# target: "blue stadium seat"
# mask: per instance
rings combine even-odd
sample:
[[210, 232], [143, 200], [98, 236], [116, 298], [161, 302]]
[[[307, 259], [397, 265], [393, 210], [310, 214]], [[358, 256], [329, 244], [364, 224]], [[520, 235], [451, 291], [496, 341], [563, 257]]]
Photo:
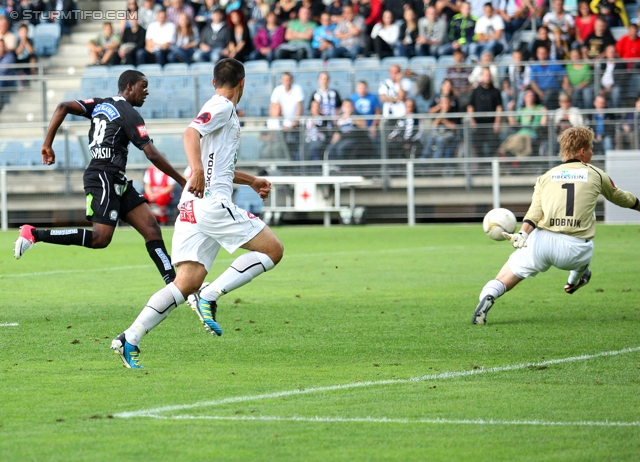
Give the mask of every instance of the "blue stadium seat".
[[186, 74], [189, 72], [189, 68], [188, 64], [184, 63], [169, 63], [164, 66], [163, 71], [165, 75], [170, 74]]
[[[197, 63], [192, 63], [189, 67], [189, 71], [196, 73], [206, 73], [212, 76], [213, 72], [213, 64], [209, 62], [195, 62]], [[245, 63], [245, 71], [247, 68], [247, 64], [251, 64], [249, 63]]]
[[333, 58], [328, 60], [327, 59], [326, 67], [328, 70], [335, 69], [350, 69], [352, 66], [352, 61], [348, 58]]
[[159, 64], [141, 64], [137, 66], [137, 70], [145, 74], [161, 74], [162, 72], [162, 66]]
[[22, 142], [9, 140], [0, 142], [0, 165], [9, 166], [15, 165], [19, 165], [20, 159], [24, 152], [24, 147]]
[[181, 90], [175, 90], [167, 95], [167, 104], [166, 113], [168, 118], [195, 118], [197, 115], [197, 111], [195, 107], [195, 94], [192, 87]]
[[180, 90], [188, 88], [193, 88], [194, 84], [194, 78], [192, 75], [186, 74], [164, 75], [158, 80], [159, 84], [159, 88], [170, 90]]
[[298, 68], [301, 69], [312, 69], [320, 71], [324, 68], [324, 61], [321, 59], [304, 59], [306, 60], [301, 60], [298, 64]]
[[104, 77], [109, 69], [108, 67], [100, 66], [88, 66], [84, 69], [83, 73], [83, 77]]
[[59, 23], [40, 23], [34, 27], [33, 42], [34, 48], [37, 56], [53, 56], [57, 51], [58, 46], [61, 34], [61, 29]]
[[377, 94], [377, 89], [380, 82], [386, 78], [388, 74], [388, 70], [379, 70], [378, 68], [374, 69], [361, 68], [355, 70], [355, 85], [359, 81], [363, 80], [363, 81], [367, 82], [369, 89], [371, 93]]
[[[269, 62], [265, 60], [257, 60], [253, 61], [249, 61], [245, 63], [244, 62], [245, 72], [258, 71], [268, 71], [269, 69]], [[212, 69], [211, 67], [211, 71], [212, 73]]]
[[373, 57], [366, 58], [368, 57], [361, 57], [363, 58], [358, 58], [353, 62], [355, 69], [378, 69], [380, 66], [380, 59]]
[[418, 56], [410, 58], [408, 68], [414, 71], [423, 71], [432, 70], [437, 60], [433, 57], [427, 56]]
[[392, 57], [386, 57], [381, 60], [381, 67], [389, 69], [388, 68], [393, 65], [398, 65], [403, 70], [407, 68], [409, 64], [409, 59], [406, 57], [396, 56]]
[[273, 60], [271, 63], [270, 68], [272, 71], [277, 70], [284, 72], [293, 72], [298, 66], [297, 60], [291, 59], [280, 59], [278, 60]]
[[[264, 116], [268, 116], [269, 107], [270, 103], [270, 94], [266, 93], [257, 93], [259, 94], [253, 95], [244, 102], [246, 106], [243, 108], [246, 116], [260, 117]], [[245, 99], [243, 96], [243, 100]]]
[[248, 131], [250, 132], [243, 132], [240, 140], [239, 155], [239, 159], [244, 160], [258, 160], [260, 156], [260, 152], [262, 147], [263, 142], [259, 138], [259, 132]]
[[337, 91], [342, 99], [344, 99], [351, 94], [352, 90], [351, 79], [351, 75], [350, 71], [346, 71], [329, 70], [330, 80], [329, 86]]
[[134, 108], [141, 114], [144, 119], [154, 119], [165, 118], [165, 100], [160, 97], [153, 97], [150, 95], [145, 102], [143, 106]]
[[454, 63], [455, 61], [452, 55], [442, 55], [444, 56], [440, 56], [437, 61], [438, 64], [444, 64], [448, 65]]
[[446, 67], [437, 67], [434, 71], [432, 83], [433, 83], [433, 88], [434, 94], [439, 94], [440, 92], [440, 88], [446, 76]]
[[[108, 70], [108, 74], [115, 77], [121, 75], [124, 71], [129, 70], [136, 70], [136, 67], [132, 65], [113, 65], [115, 66], [111, 66]], [[99, 66], [92, 66], [85, 69], [87, 70], [91, 68], [97, 69], [101, 69], [100, 68]], [[85, 74], [86, 76], [86, 72], [85, 70]]]

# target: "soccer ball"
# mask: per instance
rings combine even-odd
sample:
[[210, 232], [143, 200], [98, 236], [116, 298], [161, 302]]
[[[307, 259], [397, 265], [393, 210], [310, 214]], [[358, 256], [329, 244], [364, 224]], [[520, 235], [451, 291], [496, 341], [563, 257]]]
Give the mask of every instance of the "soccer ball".
[[506, 239], [502, 236], [502, 232], [513, 233], [515, 230], [517, 221], [515, 215], [510, 210], [503, 208], [497, 208], [489, 211], [485, 216], [483, 222], [483, 228], [485, 233], [492, 239], [496, 241], [501, 241]]

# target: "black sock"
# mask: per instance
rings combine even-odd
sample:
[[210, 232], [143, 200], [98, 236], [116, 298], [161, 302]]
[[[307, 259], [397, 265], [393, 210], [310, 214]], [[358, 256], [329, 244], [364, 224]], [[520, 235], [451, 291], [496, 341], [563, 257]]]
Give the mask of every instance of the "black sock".
[[146, 243], [146, 247], [151, 258], [154, 261], [166, 284], [172, 283], [176, 276], [175, 271], [171, 264], [171, 260], [166, 248], [163, 240], [154, 240]]
[[37, 242], [43, 242], [60, 245], [68, 245], [83, 246], [88, 248], [92, 248], [92, 231], [85, 229], [73, 229], [51, 230], [41, 230], [33, 229], [33, 235]]

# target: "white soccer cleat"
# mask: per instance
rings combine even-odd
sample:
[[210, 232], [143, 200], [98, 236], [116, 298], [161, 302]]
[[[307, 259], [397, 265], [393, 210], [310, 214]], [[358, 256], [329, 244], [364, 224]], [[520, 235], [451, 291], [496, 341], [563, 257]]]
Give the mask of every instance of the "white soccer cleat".
[[36, 228], [30, 225], [23, 225], [20, 229], [20, 234], [14, 245], [14, 257], [19, 260], [23, 254], [33, 246], [36, 242], [35, 238], [32, 231]]
[[495, 298], [491, 295], [487, 295], [481, 300], [476, 309], [473, 315], [472, 322], [474, 324], [486, 324], [486, 317], [489, 310], [495, 302]]

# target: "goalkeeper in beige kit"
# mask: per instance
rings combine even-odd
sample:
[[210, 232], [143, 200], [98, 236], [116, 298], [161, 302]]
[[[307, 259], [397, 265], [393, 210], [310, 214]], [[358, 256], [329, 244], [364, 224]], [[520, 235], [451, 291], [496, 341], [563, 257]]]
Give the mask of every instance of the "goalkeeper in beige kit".
[[591, 275], [589, 267], [593, 254], [596, 223], [594, 212], [600, 193], [609, 201], [621, 207], [630, 208], [640, 211], [640, 202], [632, 193], [618, 189], [608, 175], [602, 170], [590, 164], [594, 137], [593, 131], [586, 127], [574, 127], [564, 131], [559, 137], [561, 164], [549, 170], [537, 179], [531, 204], [518, 234], [503, 234], [517, 250], [513, 252], [496, 277], [485, 285], [479, 296], [480, 301], [473, 315], [472, 324], [486, 324], [487, 313], [497, 299], [524, 279], [546, 271], [552, 266], [569, 271], [568, 283], [563, 287], [566, 293], [571, 294], [589, 282]]

